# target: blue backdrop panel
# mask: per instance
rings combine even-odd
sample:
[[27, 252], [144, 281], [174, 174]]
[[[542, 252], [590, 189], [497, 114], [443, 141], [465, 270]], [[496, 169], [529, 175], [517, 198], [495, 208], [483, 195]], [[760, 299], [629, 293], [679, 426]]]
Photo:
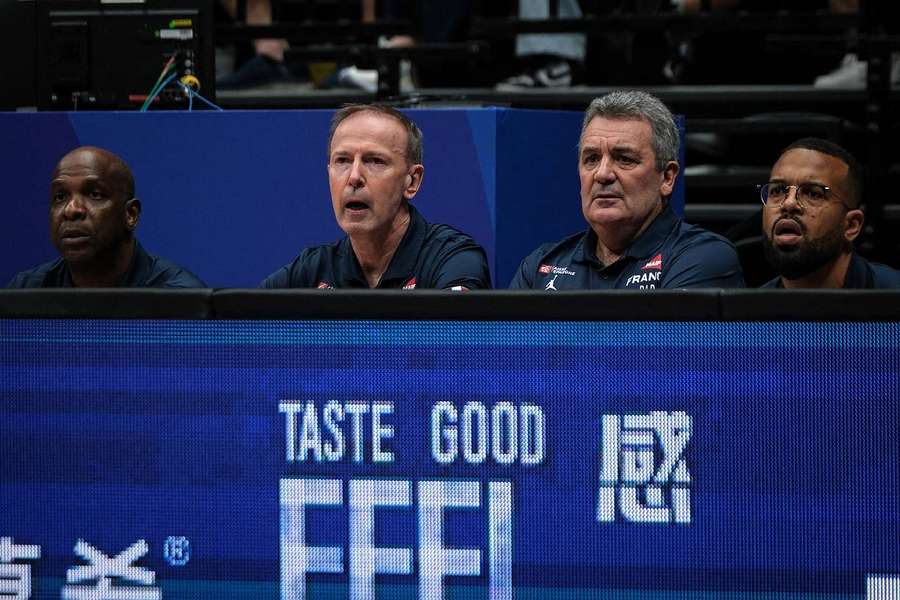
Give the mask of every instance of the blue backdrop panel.
[[[8, 192], [8, 205], [7, 252], [0, 254], [0, 282], [8, 282], [16, 272], [56, 257], [47, 233], [48, 186], [53, 166], [65, 152], [79, 145], [99, 145], [121, 155], [132, 167], [144, 209], [137, 235], [149, 250], [186, 266], [213, 287], [255, 287], [264, 277], [292, 259], [304, 246], [332, 241], [342, 235], [334, 222], [327, 182], [325, 145], [331, 111], [237, 111], [224, 113], [0, 113], [0, 170], [12, 187]], [[428, 110], [409, 111], [424, 132], [425, 181], [415, 201], [429, 221], [448, 223], [470, 234], [486, 248], [496, 284], [506, 286], [521, 258], [541, 243], [559, 238], [585, 227], [580, 215], [575, 150], [580, 129], [580, 113], [494, 109]], [[680, 211], [684, 203], [681, 186], [672, 201]]]
[[[233, 322], [17, 321], [0, 321], [0, 326], [0, 495], [0, 564], [27, 565], [37, 598], [57, 598], [79, 586], [158, 588], [164, 597], [197, 598], [404, 597], [522, 598], [638, 597], [693, 598], [863, 598], [868, 574], [900, 575], [900, 351], [900, 330], [896, 324], [639, 323]], [[135, 581], [135, 571], [109, 570], [119, 555], [126, 564], [155, 573], [155, 581]], [[12, 545], [40, 547], [37, 558], [6, 560]]]

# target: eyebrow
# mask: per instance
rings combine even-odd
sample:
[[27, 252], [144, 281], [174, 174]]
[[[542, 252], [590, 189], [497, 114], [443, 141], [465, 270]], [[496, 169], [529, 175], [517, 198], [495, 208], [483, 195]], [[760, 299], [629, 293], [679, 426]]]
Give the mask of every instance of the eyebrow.
[[[618, 144], [610, 148], [610, 153], [625, 152], [637, 154], [640, 154], [640, 149], [636, 146], [624, 144]], [[582, 154], [586, 152], [601, 152], [598, 146], [583, 146], [581, 152]]]
[[790, 184], [787, 179], [781, 178], [772, 178], [768, 181], [771, 183], [781, 183], [791, 185], [802, 185], [807, 184], [818, 185], [822, 187], [833, 187], [826, 183], [821, 181], [816, 180], [812, 180], [802, 181], [796, 184]]
[[[364, 150], [358, 153], [363, 159], [371, 157], [389, 158], [395, 153], [390, 151], [376, 150]], [[351, 151], [341, 150], [335, 150], [330, 154], [329, 158], [354, 156], [356, 153]]]
[[[118, 190], [116, 184], [113, 182], [104, 181], [100, 176], [87, 176], [80, 184], [77, 188], [82, 190], [86, 189], [95, 190], [99, 190], [105, 193], [116, 193], [120, 191], [127, 196], [126, 190]], [[50, 184], [50, 191], [57, 192], [61, 187], [65, 186], [65, 182], [61, 179], [53, 179]]]
[[625, 144], [621, 144], [612, 147], [611, 150], [613, 152], [625, 152], [635, 154], [640, 154], [641, 152], [640, 147]]

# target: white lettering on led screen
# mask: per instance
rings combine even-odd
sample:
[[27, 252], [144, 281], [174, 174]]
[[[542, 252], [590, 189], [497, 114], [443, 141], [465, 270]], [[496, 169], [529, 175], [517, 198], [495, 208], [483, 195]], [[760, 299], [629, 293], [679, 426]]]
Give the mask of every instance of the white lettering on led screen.
[[[481, 483], [476, 481], [419, 481], [416, 487], [418, 538], [404, 548], [375, 547], [374, 532], [379, 507], [413, 507], [413, 481], [353, 479], [348, 482], [349, 494], [349, 563], [350, 597], [356, 600], [375, 599], [375, 574], [413, 574], [413, 548], [417, 545], [419, 597], [426, 600], [444, 598], [444, 576], [481, 576], [482, 552], [487, 552], [489, 600], [512, 600], [512, 483], [488, 481], [485, 511]], [[307, 575], [311, 573], [344, 573], [343, 547], [314, 545], [308, 542], [306, 531], [307, 509], [321, 510], [343, 506], [343, 481], [335, 479], [282, 479], [280, 487], [281, 519], [281, 587], [283, 600], [305, 600]], [[481, 510], [485, 515], [484, 548], [450, 548], [445, 543], [446, 512], [451, 510]]]
[[[110, 557], [84, 540], [78, 540], [74, 549], [75, 553], [89, 564], [72, 567], [67, 570], [66, 577], [67, 585], [63, 586], [61, 596], [63, 600], [157, 600], [162, 598], [161, 589], [153, 586], [156, 577], [154, 572], [144, 567], [133, 564], [149, 552], [149, 545], [142, 538], [117, 555]], [[138, 585], [127, 585], [113, 584], [117, 580], [129, 581]], [[83, 585], [89, 581], [96, 581], [92, 584]]]
[[3, 536], [0, 540], [0, 598], [9, 599], [19, 599], [26, 600], [31, 597], [31, 565], [18, 563], [15, 561], [26, 561], [39, 559], [42, 551], [38, 545], [16, 544], [12, 538]]
[[546, 418], [541, 407], [531, 404], [514, 405], [508, 402], [499, 402], [489, 409], [482, 402], [469, 402], [464, 404], [461, 410], [451, 402], [440, 402], [434, 405], [431, 415], [431, 450], [433, 459], [438, 463], [447, 465], [457, 462], [469, 464], [483, 464], [489, 460], [499, 465], [510, 465], [518, 461], [521, 465], [538, 465], [544, 461], [546, 450]]
[[357, 402], [342, 403], [330, 401], [320, 408], [313, 402], [279, 402], [279, 413], [285, 414], [285, 442], [287, 462], [336, 462], [348, 460], [358, 464], [369, 460], [374, 463], [390, 463], [394, 461], [394, 455], [390, 448], [390, 442], [394, 435], [394, 429], [389, 420], [395, 409], [392, 402], [381, 401], [369, 403]]
[[[281, 531], [281, 591], [284, 600], [304, 600], [310, 574], [342, 574], [348, 576], [351, 599], [373, 600], [376, 596], [376, 575], [406, 576], [417, 583], [420, 599], [443, 599], [447, 577], [488, 577], [488, 600], [512, 600], [513, 483], [509, 481], [461, 480], [458, 475], [446, 480], [354, 477], [346, 479], [284, 478], [280, 482]], [[542, 465], [547, 454], [546, 417], [540, 406], [502, 401], [491, 404], [474, 401], [462, 403], [436, 402], [419, 430], [430, 434], [427, 448], [419, 448], [439, 466], [488, 467], [495, 469]], [[394, 402], [284, 401], [277, 406], [285, 425], [285, 459], [288, 464], [337, 462], [368, 467], [394, 463], [403, 441], [395, 438]], [[386, 510], [413, 511], [415, 526], [406, 545], [396, 543], [377, 546], [376, 526]], [[348, 521], [347, 539], [342, 543], [309, 541], [308, 518], [326, 518], [322, 511], [345, 510]], [[462, 547], [447, 541], [458, 536], [470, 541]], [[459, 520], [447, 517], [458, 510], [469, 516]]]

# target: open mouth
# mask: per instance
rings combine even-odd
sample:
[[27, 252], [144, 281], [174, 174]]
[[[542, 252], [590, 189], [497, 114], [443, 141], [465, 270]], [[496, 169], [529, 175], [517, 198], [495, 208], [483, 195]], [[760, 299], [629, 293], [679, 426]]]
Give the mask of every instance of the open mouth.
[[365, 210], [369, 208], [367, 204], [363, 202], [359, 201], [350, 201], [345, 204], [345, 208], [349, 210], [356, 211]]
[[802, 225], [798, 222], [789, 218], [785, 218], [776, 222], [773, 231], [773, 236], [776, 242], [781, 245], [792, 245], [798, 243], [802, 237], [803, 232]]

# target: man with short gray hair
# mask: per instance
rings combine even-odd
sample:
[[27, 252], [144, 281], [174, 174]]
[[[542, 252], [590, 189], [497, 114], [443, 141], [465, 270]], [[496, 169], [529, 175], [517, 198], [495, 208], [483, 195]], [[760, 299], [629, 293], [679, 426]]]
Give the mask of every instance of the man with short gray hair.
[[485, 251], [471, 237], [447, 225], [428, 223], [411, 202], [418, 192], [423, 181], [422, 134], [417, 125], [401, 112], [384, 104], [348, 105], [334, 113], [329, 134], [327, 168], [334, 214], [338, 225], [347, 235], [341, 241], [305, 248], [297, 258], [268, 277], [261, 285], [266, 288], [369, 288], [410, 290], [427, 288], [457, 290], [489, 288], [491, 284]]
[[616, 91], [592, 101], [586, 112], [579, 144], [579, 168], [582, 212], [590, 228], [558, 242], [542, 245], [522, 261], [510, 287], [551, 291], [570, 289], [627, 289], [744, 287], [737, 254], [732, 244], [722, 237], [682, 221], [668, 204], [678, 173], [679, 133], [671, 112], [658, 98], [642, 91]]

